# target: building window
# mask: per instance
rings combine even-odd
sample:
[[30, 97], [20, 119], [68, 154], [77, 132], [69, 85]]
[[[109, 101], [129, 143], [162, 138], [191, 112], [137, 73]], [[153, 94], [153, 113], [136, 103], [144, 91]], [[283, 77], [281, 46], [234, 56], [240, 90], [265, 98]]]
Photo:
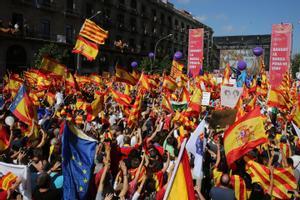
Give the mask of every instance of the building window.
[[75, 0], [67, 0], [67, 9], [69, 10], [73, 10], [75, 6], [74, 1]]
[[86, 3], [86, 17], [88, 18], [92, 16], [94, 12], [93, 9], [92, 5], [90, 3]]
[[48, 20], [42, 20], [41, 23], [41, 36], [44, 38], [49, 39], [50, 37], [50, 21]]
[[147, 10], [145, 5], [143, 3], [141, 6], [141, 12], [145, 17], [147, 14]]
[[137, 4], [136, 0], [131, 0], [131, 5], [130, 3], [131, 8], [136, 9], [137, 8]]
[[132, 30], [132, 31], [136, 31], [137, 30], [136, 27], [136, 19], [135, 18], [131, 18], [130, 21], [130, 26]]
[[74, 36], [73, 29], [72, 25], [66, 25], [66, 34], [65, 32], [66, 36], [66, 42], [69, 43], [73, 43], [74, 39]]
[[168, 23], [171, 28], [173, 27], [173, 24], [171, 16], [168, 16]]

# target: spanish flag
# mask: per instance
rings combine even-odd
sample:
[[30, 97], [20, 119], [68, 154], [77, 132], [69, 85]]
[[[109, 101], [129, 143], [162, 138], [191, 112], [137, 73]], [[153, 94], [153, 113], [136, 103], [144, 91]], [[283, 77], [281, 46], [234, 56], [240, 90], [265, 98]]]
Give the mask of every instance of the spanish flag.
[[108, 38], [108, 31], [106, 31], [100, 27], [94, 22], [88, 19], [86, 19], [79, 33], [79, 35], [88, 39], [96, 43], [97, 44], [103, 44], [105, 43], [105, 39]]
[[55, 99], [55, 94], [51, 92], [47, 92], [46, 96], [48, 96], [46, 98], [48, 103], [49, 103], [50, 106], [53, 106], [54, 105], [56, 100]]
[[17, 94], [9, 108], [10, 111], [21, 121], [29, 125], [33, 124], [32, 123], [32, 119], [35, 118], [35, 113], [34, 107], [29, 97], [26, 92], [25, 86], [23, 85], [22, 85], [19, 90]]
[[[273, 177], [274, 181], [273, 186], [272, 196], [279, 199], [290, 199], [292, 195], [287, 192], [290, 190], [295, 190], [297, 187], [297, 185], [293, 170], [293, 169], [289, 167], [287, 168], [274, 168]], [[267, 167], [256, 162], [252, 160], [249, 160], [246, 165], [246, 169], [252, 180], [252, 183], [256, 182], [260, 183], [260, 184], [264, 190], [268, 190], [268, 189], [270, 185], [270, 169]]]
[[111, 89], [110, 90], [111, 94], [114, 100], [115, 101], [120, 104], [120, 105], [129, 107], [131, 103], [131, 99], [130, 96], [123, 94], [115, 90]]
[[179, 62], [180, 61], [173, 60], [172, 65], [170, 76], [171, 77], [175, 80], [179, 77], [181, 77], [183, 68], [184, 67], [183, 63]]
[[183, 85], [180, 99], [182, 102], [186, 102], [189, 103], [190, 101], [190, 94], [188, 90], [187, 90], [185, 86], [184, 87]]
[[20, 75], [15, 74], [11, 74], [13, 75], [10, 75], [9, 79], [5, 87], [4, 88], [4, 92], [10, 92], [13, 98], [14, 98], [19, 89], [23, 83], [23, 80], [18, 76]]
[[174, 179], [175, 180], [169, 182], [166, 193], [165, 194], [164, 199], [173, 200], [196, 200], [195, 195], [192, 176], [187, 152], [185, 149], [186, 138], [181, 145], [180, 153], [179, 154], [177, 162], [176, 160], [176, 165], [174, 170], [172, 174], [171, 181], [173, 177]]
[[116, 68], [116, 72], [115, 77], [116, 75], [116, 81], [119, 82], [123, 82], [133, 86], [136, 85], [137, 81], [132, 75], [123, 68], [121, 66], [117, 65]]
[[66, 77], [67, 70], [66, 66], [65, 66], [61, 64], [57, 61], [53, 59], [46, 57], [45, 56], [42, 60], [41, 65], [41, 70], [50, 73], [52, 75], [60, 77]]
[[68, 71], [67, 74], [67, 78], [66, 76], [65, 83], [66, 93], [68, 93], [68, 94], [76, 92], [77, 89], [75, 80], [71, 72]]
[[267, 103], [267, 105], [280, 108], [281, 109], [288, 109], [292, 106], [285, 94], [281, 91], [279, 91], [275, 89], [270, 89], [269, 92]]
[[7, 131], [5, 127], [5, 125], [4, 127], [1, 123], [0, 125], [0, 152], [6, 150], [9, 146], [9, 136]]
[[175, 91], [177, 87], [177, 83], [170, 77], [166, 76], [164, 78], [163, 85], [162, 87], [167, 90], [171, 91]]
[[95, 98], [93, 102], [91, 104], [88, 110], [87, 109], [88, 113], [88, 117], [87, 121], [91, 121], [96, 117], [97, 117], [102, 110], [103, 110], [104, 106], [104, 93], [95, 93]]
[[243, 117], [226, 130], [224, 136], [224, 146], [227, 162], [229, 166], [244, 155], [253, 149], [257, 146], [266, 142], [267, 142], [267, 136], [266, 136], [263, 122], [263, 118], [260, 113], [260, 108], [256, 107], [253, 111], [248, 113]]
[[202, 93], [201, 89], [197, 88], [196, 89], [193, 94], [189, 103], [188, 108], [186, 112], [187, 113], [189, 113], [189, 115], [198, 115], [201, 111], [201, 107]]
[[95, 73], [92, 73], [92, 75], [91, 73], [89, 77], [92, 82], [93, 83], [98, 86], [101, 86], [103, 82], [100, 76]]
[[86, 57], [87, 59], [87, 60], [91, 61], [95, 60], [95, 59], [98, 54], [98, 46], [94, 43], [91, 42], [87, 40], [82, 37], [78, 36], [75, 46], [72, 51], [72, 53], [80, 54]]
[[140, 84], [142, 87], [143, 88], [147, 90], [148, 91], [153, 90], [157, 88], [157, 84], [155, 80], [153, 79], [148, 75], [142, 74], [140, 77], [138, 84]]

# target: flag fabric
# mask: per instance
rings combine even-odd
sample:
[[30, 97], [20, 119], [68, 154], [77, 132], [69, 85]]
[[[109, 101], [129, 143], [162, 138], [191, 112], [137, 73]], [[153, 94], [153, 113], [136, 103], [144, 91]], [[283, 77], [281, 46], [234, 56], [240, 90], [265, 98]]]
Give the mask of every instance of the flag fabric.
[[6, 191], [9, 190], [16, 181], [17, 180], [17, 176], [10, 172], [8, 172], [8, 173], [1, 177], [0, 180], [0, 189], [2, 189]]
[[92, 103], [91, 102], [90, 109], [88, 109], [88, 121], [92, 121], [95, 117], [97, 117], [99, 113], [103, 110], [104, 106], [104, 94], [100, 93], [101, 94], [95, 93], [95, 98], [93, 102]]
[[26, 92], [25, 86], [23, 85], [22, 85], [19, 90], [17, 94], [9, 108], [10, 111], [21, 121], [29, 125], [33, 124], [32, 123], [32, 119], [34, 119], [35, 115], [34, 107], [29, 97]]
[[190, 94], [188, 90], [187, 91], [186, 86], [185, 88], [183, 85], [182, 90], [180, 101], [189, 103], [190, 101]]
[[9, 135], [4, 125], [0, 124], [0, 152], [6, 150], [9, 146]]
[[94, 159], [97, 143], [97, 141], [84, 134], [84, 133], [73, 125], [66, 122], [65, 121], [63, 134], [62, 139], [62, 172], [64, 181], [63, 184], [63, 199], [86, 199], [89, 183], [92, 173], [92, 168], [94, 163]]
[[265, 127], [264, 129], [263, 119], [260, 113], [260, 108], [256, 107], [253, 111], [248, 113], [243, 117], [227, 129], [224, 134], [224, 146], [227, 162], [229, 166], [244, 155], [253, 149], [257, 146], [266, 142], [267, 142], [267, 137], [265, 133]]
[[252, 111], [254, 109], [256, 105], [257, 99], [257, 95], [255, 95], [246, 106], [245, 110], [248, 112]]
[[169, 98], [165, 95], [163, 95], [162, 100], [162, 104], [161, 102], [162, 109], [163, 109], [168, 112], [170, 113], [174, 113], [174, 111], [170, 102]]
[[270, 89], [269, 92], [268, 96], [267, 105], [274, 107], [277, 107], [281, 109], [288, 109], [292, 106], [291, 105], [288, 98], [284, 96], [283, 92], [275, 89], [274, 89]]
[[238, 175], [233, 175], [230, 177], [230, 181], [235, 193], [235, 198], [238, 200], [247, 200], [247, 191], [245, 182], [242, 177], [241, 177]]
[[143, 88], [148, 91], [150, 91], [157, 88], [157, 84], [154, 79], [153, 80], [150, 76], [149, 78], [149, 75], [142, 74], [140, 77], [140, 78], [138, 82], [139, 85]]
[[237, 121], [242, 118], [245, 114], [245, 112], [243, 106], [243, 100], [241, 96], [240, 99], [239, 99], [237, 104], [235, 108], [236, 108], [237, 112], [236, 114], [236, 118], [235, 121]]
[[95, 59], [98, 54], [98, 46], [94, 43], [91, 42], [87, 40], [82, 37], [78, 36], [75, 46], [72, 51], [72, 53], [80, 54], [86, 57], [87, 59], [87, 60], [91, 61], [95, 60]]
[[21, 182], [17, 190], [22, 194], [24, 200], [30, 200], [32, 199], [31, 192], [31, 178], [30, 171], [28, 167], [24, 165], [17, 165], [0, 162], [0, 173], [5, 174], [11, 173], [15, 175], [16, 176], [20, 177], [22, 181]]
[[128, 118], [128, 122], [127, 122], [129, 127], [133, 127], [132, 126], [137, 124], [139, 120], [141, 109], [142, 104], [143, 94], [139, 93], [137, 97], [136, 98], [135, 103], [133, 105]]
[[77, 91], [76, 82], [74, 77], [68, 70], [67, 75], [65, 81], [65, 83], [66, 93], [69, 94], [73, 93]]
[[115, 101], [121, 105], [129, 107], [131, 103], [131, 99], [130, 96], [123, 94], [121, 92], [111, 89], [110, 90], [111, 94], [114, 100]]
[[185, 142], [187, 141], [183, 140], [185, 141], [181, 144], [180, 155], [176, 161], [176, 165], [174, 171], [173, 169], [172, 177], [174, 177], [174, 181], [172, 183], [171, 180], [168, 184], [167, 191], [169, 188], [169, 193], [165, 192], [164, 200], [176, 200], [180, 198], [182, 200], [196, 200], [195, 195], [192, 176], [190, 168], [189, 160], [187, 152], [185, 149]]
[[[296, 180], [294, 176], [293, 169], [289, 167], [290, 168], [274, 168], [273, 177], [274, 181], [273, 185], [273, 189], [272, 196], [281, 199], [290, 199], [292, 195], [287, 192], [290, 190], [295, 190], [297, 187]], [[270, 169], [267, 167], [256, 162], [252, 160], [249, 160], [246, 165], [246, 169], [252, 180], [252, 183], [256, 182], [260, 184], [264, 190], [268, 190], [270, 185]]]
[[119, 82], [123, 82], [133, 86], [136, 85], [137, 81], [130, 73], [123, 68], [118, 65], [116, 67], [116, 72], [115, 77], [116, 75], [116, 81]]
[[206, 139], [204, 136], [204, 134], [205, 120], [203, 119], [191, 135], [188, 141], [187, 142], [186, 147], [187, 151], [193, 154], [195, 158], [194, 162], [193, 175], [193, 176], [197, 178], [197, 179], [202, 177], [202, 169], [203, 157], [205, 149], [206, 143]]
[[189, 113], [191, 115], [198, 115], [201, 111], [202, 92], [201, 89], [197, 88], [196, 89], [194, 92], [188, 105], [188, 110], [187, 108], [186, 113]]
[[180, 61], [173, 60], [172, 62], [172, 66], [170, 74], [170, 78], [171, 76], [175, 81], [179, 76], [180, 78], [182, 74], [182, 70], [184, 66], [183, 63], [179, 62]]
[[231, 64], [227, 63], [224, 71], [223, 80], [222, 84], [229, 84], [230, 74], [231, 68], [230, 70], [230, 65]]
[[164, 79], [162, 87], [167, 90], [171, 91], [175, 91], [177, 87], [177, 83], [170, 77], [169, 76], [165, 76]]
[[292, 114], [292, 120], [299, 128], [300, 126], [300, 102], [298, 102], [295, 109]]
[[7, 83], [4, 88], [4, 92], [10, 92], [12, 96], [13, 99], [17, 93], [19, 89], [22, 85], [23, 84], [23, 80], [16, 74], [13, 74], [9, 76], [9, 79]]
[[100, 44], [100, 45], [105, 43], [105, 39], [108, 38], [108, 31], [106, 31], [100, 27], [94, 22], [88, 19], [86, 19], [79, 33], [79, 35], [96, 43], [96, 44]]
[[98, 86], [101, 86], [103, 82], [102, 81], [101, 77], [97, 74], [95, 73], [93, 73], [89, 75], [89, 77], [92, 82], [93, 83]]
[[66, 66], [65, 66], [61, 64], [57, 61], [53, 59], [47, 57], [43, 57], [41, 64], [41, 70], [50, 73], [52, 75], [60, 77], [66, 77], [67, 70]]

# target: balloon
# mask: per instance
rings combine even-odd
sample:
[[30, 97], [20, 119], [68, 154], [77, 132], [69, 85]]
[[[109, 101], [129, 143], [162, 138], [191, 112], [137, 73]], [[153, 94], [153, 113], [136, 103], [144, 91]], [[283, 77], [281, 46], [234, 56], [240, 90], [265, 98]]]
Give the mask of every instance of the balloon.
[[14, 123], [14, 118], [11, 116], [7, 116], [5, 119], [5, 124], [9, 126], [12, 126]]
[[154, 58], [155, 54], [152, 52], [151, 51], [148, 55], [149, 58]]
[[238, 70], [240, 70], [241, 71], [246, 69], [247, 68], [247, 64], [244, 60], [240, 60], [240, 62], [239, 60], [237, 66]]
[[257, 47], [253, 48], [253, 54], [257, 57], [261, 56], [263, 53], [263, 48], [261, 47]]
[[174, 59], [176, 60], [180, 60], [183, 56], [182, 52], [178, 51], [174, 54]]
[[136, 68], [138, 65], [139, 64], [135, 61], [134, 60], [131, 64], [132, 69], [133, 68]]

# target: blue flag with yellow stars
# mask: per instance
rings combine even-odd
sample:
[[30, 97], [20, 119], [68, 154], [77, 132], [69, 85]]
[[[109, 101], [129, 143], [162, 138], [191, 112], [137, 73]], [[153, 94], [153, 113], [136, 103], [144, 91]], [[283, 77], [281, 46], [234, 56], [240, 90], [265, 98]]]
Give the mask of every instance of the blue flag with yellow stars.
[[73, 125], [66, 122], [65, 121], [63, 134], [62, 139], [62, 170], [64, 182], [63, 185], [63, 200], [79, 200], [86, 199], [89, 183], [91, 176], [94, 163], [94, 158], [96, 149], [97, 141], [83, 133], [84, 132], [77, 128]]

